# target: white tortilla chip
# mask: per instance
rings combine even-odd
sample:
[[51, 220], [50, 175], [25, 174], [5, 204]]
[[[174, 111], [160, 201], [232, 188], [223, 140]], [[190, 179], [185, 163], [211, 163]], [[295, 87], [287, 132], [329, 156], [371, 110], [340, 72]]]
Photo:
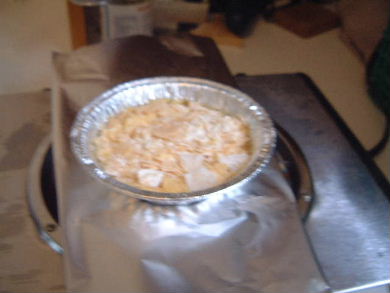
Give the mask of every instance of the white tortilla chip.
[[[178, 184], [183, 191], [187, 191], [187, 184], [190, 190], [197, 190], [214, 186], [228, 178], [248, 161], [248, 156], [245, 152], [246, 143], [250, 138], [245, 123], [237, 118], [204, 106], [196, 102], [189, 102], [183, 103], [161, 99], [142, 106], [129, 108], [111, 118], [95, 141], [97, 157], [108, 173], [129, 184], [138, 183], [147, 189], [169, 191], [171, 187], [176, 192], [178, 188], [172, 185]], [[166, 179], [170, 176], [177, 176], [180, 180], [171, 180], [171, 184], [166, 184]], [[220, 156], [224, 154], [231, 154], [239, 153], [235, 155]], [[216, 163], [216, 157], [220, 159]]]
[[192, 171], [203, 167], [203, 164], [204, 156], [200, 154], [190, 153], [186, 152], [182, 152], [179, 154], [180, 156], [181, 163], [183, 167], [187, 172], [191, 172]]
[[209, 188], [217, 185], [218, 181], [218, 177], [217, 174], [216, 174], [205, 167], [201, 167], [193, 170], [185, 175], [185, 180], [190, 191], [195, 191]]
[[241, 154], [224, 155], [220, 155], [219, 157], [219, 161], [228, 167], [230, 170], [235, 171], [236, 171], [243, 166], [246, 161], [248, 160], [249, 156], [245, 153], [239, 153]]
[[138, 180], [142, 185], [152, 187], [158, 187], [162, 182], [164, 176], [164, 172], [152, 169], [140, 169], [137, 174], [138, 176]]

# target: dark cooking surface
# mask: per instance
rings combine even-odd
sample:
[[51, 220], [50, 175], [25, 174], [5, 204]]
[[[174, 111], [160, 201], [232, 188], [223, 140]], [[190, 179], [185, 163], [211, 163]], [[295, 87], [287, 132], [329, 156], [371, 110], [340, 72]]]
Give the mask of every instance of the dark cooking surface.
[[41, 171], [41, 188], [44, 201], [51, 216], [52, 216], [56, 223], [58, 223], [57, 195], [55, 185], [55, 178], [53, 166], [53, 157], [52, 148], [50, 147], [45, 156]]

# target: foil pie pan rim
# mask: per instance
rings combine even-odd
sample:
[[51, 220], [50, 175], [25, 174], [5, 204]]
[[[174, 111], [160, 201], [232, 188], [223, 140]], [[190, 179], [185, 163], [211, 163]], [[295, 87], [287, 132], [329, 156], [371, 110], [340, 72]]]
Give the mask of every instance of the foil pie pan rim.
[[[259, 174], [268, 164], [272, 157], [276, 142], [276, 132], [271, 119], [265, 109], [250, 97], [244, 93], [232, 87], [206, 79], [189, 77], [151, 77], [125, 82], [115, 86], [95, 98], [88, 104], [79, 111], [70, 132], [71, 149], [80, 163], [87, 171], [91, 175], [110, 188], [122, 194], [135, 198], [161, 204], [187, 204], [205, 199], [216, 193], [226, 192], [247, 182]], [[103, 103], [107, 102], [113, 97], [130, 88], [162, 84], [173, 84], [171, 83], [191, 85], [220, 91], [226, 93], [237, 100], [247, 108], [249, 113], [256, 116], [256, 120], [262, 123], [262, 131], [265, 141], [262, 145], [258, 155], [254, 161], [245, 168], [243, 172], [222, 184], [206, 189], [197, 191], [177, 193], [165, 193], [143, 190], [118, 181], [115, 177], [108, 174], [99, 166], [91, 152], [89, 134], [91, 123], [90, 119], [91, 113], [95, 113]]]

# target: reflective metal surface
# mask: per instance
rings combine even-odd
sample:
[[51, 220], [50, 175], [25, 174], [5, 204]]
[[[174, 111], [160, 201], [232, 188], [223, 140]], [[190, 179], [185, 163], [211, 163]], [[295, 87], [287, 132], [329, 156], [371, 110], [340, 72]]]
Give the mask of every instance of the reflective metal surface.
[[[52, 185], [56, 183], [50, 178], [41, 178], [44, 176], [43, 167], [48, 172], [54, 172], [54, 168], [52, 159], [48, 157], [51, 150], [51, 143], [50, 136], [47, 136], [41, 143], [35, 153], [30, 168], [28, 183], [28, 204], [30, 212], [37, 230], [43, 241], [47, 243], [56, 253], [63, 254], [63, 250], [61, 237], [62, 229], [58, 222], [57, 208], [53, 205], [48, 205], [49, 200], [57, 203], [57, 197], [56, 192], [52, 190]], [[276, 151], [274, 155], [278, 166], [289, 183], [294, 193], [298, 208], [299, 213], [303, 221], [307, 218], [314, 196], [314, 192], [311, 180], [310, 170], [304, 157], [298, 146], [288, 134], [281, 128], [277, 125], [278, 135], [278, 142], [276, 146]]]
[[278, 125], [276, 125], [278, 133], [278, 139], [276, 156], [280, 156], [279, 162], [281, 169], [286, 171], [284, 173], [293, 190], [297, 200], [298, 210], [303, 221], [307, 219], [313, 203], [315, 196], [311, 173], [307, 162], [300, 148], [289, 134], [282, 128]]
[[[257, 103], [244, 93], [225, 85], [204, 79], [181, 77], [158, 77], [137, 80], [121, 84], [109, 90], [102, 94], [80, 110], [74, 123], [70, 134], [72, 149], [76, 156], [89, 173], [114, 190], [133, 197], [161, 204], [186, 204], [201, 200], [235, 187], [248, 181], [257, 175], [265, 168], [271, 157], [274, 149], [276, 133], [273, 124], [266, 111]], [[165, 98], [179, 100], [189, 100], [196, 101], [206, 106], [240, 117], [250, 127], [252, 151], [248, 165], [243, 172], [226, 182], [214, 187], [203, 190], [184, 193], [162, 193], [144, 190], [128, 185], [117, 180], [112, 176], [106, 173], [96, 160], [92, 143], [97, 133], [109, 119], [127, 108], [142, 105], [154, 100]]]
[[390, 249], [389, 245], [390, 231], [389, 219], [390, 215], [389, 204], [384, 192], [362, 159], [341, 130], [324, 99], [305, 76], [298, 74], [284, 75], [252, 76], [242, 76], [237, 78], [240, 88], [261, 103], [269, 112], [278, 124], [288, 131], [300, 146], [309, 164], [313, 179], [316, 197], [312, 210], [306, 222], [305, 227], [318, 260], [326, 278], [335, 292], [352, 292], [361, 288], [373, 287], [379, 284], [390, 284]]

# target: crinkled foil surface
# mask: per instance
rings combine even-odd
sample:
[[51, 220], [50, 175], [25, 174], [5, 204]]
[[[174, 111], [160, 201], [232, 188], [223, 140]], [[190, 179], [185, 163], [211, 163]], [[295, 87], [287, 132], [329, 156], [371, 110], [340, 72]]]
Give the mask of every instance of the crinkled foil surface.
[[95, 97], [115, 85], [115, 70], [107, 69], [112, 62], [117, 50], [129, 50], [130, 41], [116, 41], [115, 46], [93, 46], [68, 54], [55, 54], [53, 58], [54, 66], [53, 109], [53, 138], [57, 188], [59, 199], [60, 220], [63, 230], [65, 277], [68, 291], [85, 292], [252, 292], [279, 293], [306, 293], [327, 292], [328, 288], [319, 271], [302, 228], [291, 189], [273, 160], [259, 175], [237, 188], [230, 189], [193, 204], [175, 206], [159, 205], [136, 199], [119, 193], [93, 178], [81, 165], [71, 151], [69, 134], [78, 111]]

